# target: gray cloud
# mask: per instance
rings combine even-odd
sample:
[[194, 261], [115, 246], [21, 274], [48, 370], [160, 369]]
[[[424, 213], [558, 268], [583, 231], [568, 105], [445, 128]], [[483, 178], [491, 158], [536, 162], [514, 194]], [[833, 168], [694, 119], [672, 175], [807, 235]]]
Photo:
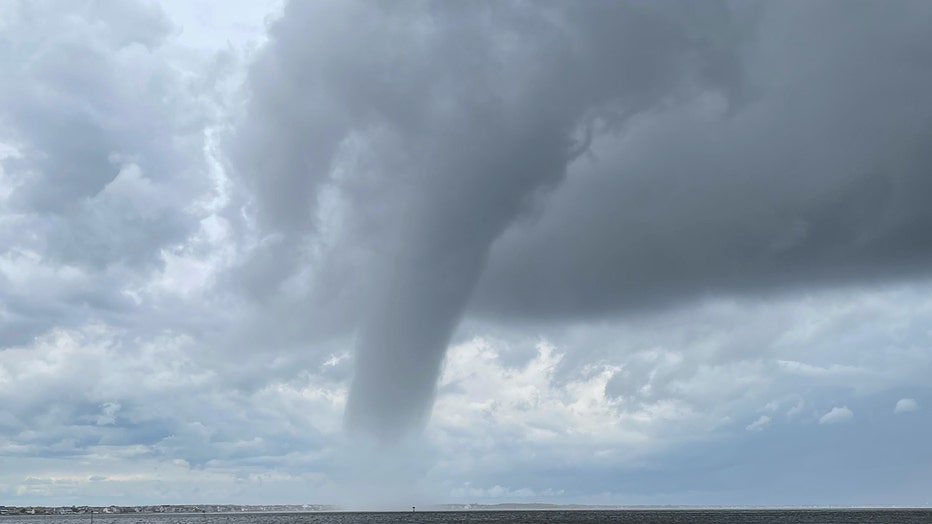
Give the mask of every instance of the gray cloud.
[[358, 334], [355, 382], [348, 405], [348, 424], [373, 434], [394, 435], [422, 424], [428, 413], [443, 352], [484, 267], [491, 244], [517, 218], [563, 179], [568, 163], [585, 150], [597, 129], [616, 129], [634, 116], [706, 89], [735, 90], [731, 49], [711, 37], [730, 32], [730, 13], [719, 3], [688, 8], [683, 4], [554, 4], [488, 3], [459, 6], [438, 3], [399, 6], [290, 3], [281, 21], [272, 28], [270, 45], [253, 68], [250, 80], [250, 103], [233, 151], [238, 175], [253, 192], [257, 227], [283, 237], [275, 261], [281, 278], [300, 261], [301, 244], [320, 232], [321, 199], [327, 187], [337, 188], [348, 230], [329, 245], [321, 263], [323, 276], [344, 263], [347, 253], [360, 249], [368, 259], [354, 267], [363, 283], [354, 289]]
[[578, 318], [669, 304], [687, 297], [876, 282], [927, 274], [931, 255], [932, 214], [925, 202], [932, 189], [928, 174], [932, 161], [926, 145], [932, 137], [931, 67], [927, 51], [931, 40], [924, 26], [932, 17], [928, 4], [907, 1], [891, 9], [871, 2], [803, 4], [793, 2], [767, 5], [740, 53], [750, 96], [741, 107], [730, 111], [713, 96], [661, 110], [634, 123], [623, 136], [596, 137], [593, 158], [582, 158], [572, 166], [570, 179], [545, 203], [537, 217], [512, 227], [495, 246], [471, 312], [488, 317]]
[[308, 294], [287, 304], [291, 336], [306, 340], [356, 332], [356, 377], [348, 410], [348, 424], [375, 434], [395, 434], [424, 423], [443, 351], [463, 314], [502, 323], [580, 320], [663, 306], [704, 296], [883, 281], [927, 273], [932, 218], [924, 199], [932, 190], [926, 174], [932, 160], [923, 144], [932, 138], [932, 73], [927, 60], [929, 7], [907, 2], [889, 10], [872, 3], [751, 5], [663, 3], [529, 4], [513, 3], [442, 5], [289, 4], [250, 75], [248, 107], [232, 146], [235, 174], [253, 196], [247, 208], [263, 245], [234, 275], [257, 297], [303, 280]]
[[8, 78], [0, 88], [0, 141], [5, 150], [0, 160], [3, 188], [0, 194], [0, 256], [4, 263], [0, 275], [0, 299], [7, 314], [0, 318], [0, 347], [21, 344], [55, 326], [75, 327], [89, 320], [124, 324], [134, 311], [148, 307], [129, 296], [133, 289], [144, 285], [152, 272], [162, 269], [164, 250], [179, 250], [205, 215], [198, 204], [211, 191], [203, 155], [205, 128], [210, 122], [211, 71], [199, 76], [186, 73], [172, 58], [167, 41], [173, 27], [163, 12], [155, 4], [126, 2], [111, 6], [103, 2], [14, 2], [5, 3], [0, 12], [3, 49], [0, 59]]
[[[18, 504], [215, 500], [304, 502], [309, 492], [325, 501], [377, 504], [417, 496], [439, 501], [559, 500], [567, 502], [728, 503], [923, 502], [927, 486], [912, 481], [928, 468], [927, 419], [903, 411], [929, 402], [928, 170], [929, 105], [928, 7], [922, 3], [604, 3], [380, 4], [294, 1], [256, 56], [241, 105], [231, 92], [248, 52], [195, 50], [151, 3], [0, 2], [0, 62], [15, 75], [0, 85], [0, 491]], [[392, 449], [345, 437], [342, 418], [361, 433], [390, 438], [420, 427], [437, 400], [424, 434]], [[837, 405], [857, 414], [836, 427], [818, 424]], [[191, 45], [223, 45], [224, 33], [188, 38]], [[775, 469], [770, 484], [747, 483], [761, 467]], [[813, 473], [808, 484], [789, 483], [802, 467]], [[259, 17], [230, 12], [254, 28]], [[875, 479], [854, 487], [846, 479]]]

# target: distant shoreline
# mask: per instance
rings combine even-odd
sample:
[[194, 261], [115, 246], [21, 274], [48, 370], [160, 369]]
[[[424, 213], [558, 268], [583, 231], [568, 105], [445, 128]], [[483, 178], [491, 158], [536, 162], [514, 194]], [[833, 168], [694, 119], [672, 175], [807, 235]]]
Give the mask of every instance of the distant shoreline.
[[338, 508], [334, 506], [315, 504], [293, 505], [241, 505], [219, 504], [164, 504], [166, 505], [100, 506], [0, 506], [0, 516], [9, 515], [104, 515], [131, 514], [195, 514], [218, 513], [272, 513], [332, 511]]
[[[7, 516], [38, 516], [99, 515], [161, 514], [288, 513], [318, 512], [379, 513], [405, 512], [409, 510], [353, 510], [332, 505], [316, 504], [290, 505], [270, 505], [188, 504], [174, 505], [165, 505], [105, 506], [0, 506], [0, 518]], [[900, 511], [932, 510], [930, 506], [726, 506], [656, 505], [621, 505], [535, 504], [502, 503], [498, 504], [443, 504], [423, 506], [422, 512], [515, 511]]]

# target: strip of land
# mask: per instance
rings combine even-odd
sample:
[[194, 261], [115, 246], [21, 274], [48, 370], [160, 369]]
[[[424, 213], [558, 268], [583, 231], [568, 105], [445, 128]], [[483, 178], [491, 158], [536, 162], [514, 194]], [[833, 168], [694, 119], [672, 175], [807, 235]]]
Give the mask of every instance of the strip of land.
[[198, 505], [168, 505], [110, 506], [67, 506], [55, 507], [33, 506], [0, 506], [0, 515], [51, 515], [98, 514], [151, 513], [218, 513], [273, 512], [333, 511], [338, 509], [334, 506], [315, 504], [291, 505]]

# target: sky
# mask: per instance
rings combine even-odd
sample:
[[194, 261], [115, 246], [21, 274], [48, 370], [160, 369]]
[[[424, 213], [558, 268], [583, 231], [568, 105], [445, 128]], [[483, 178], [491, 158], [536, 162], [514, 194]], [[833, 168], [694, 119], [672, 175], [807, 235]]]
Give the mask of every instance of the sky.
[[0, 3], [0, 413], [0, 505], [216, 503], [325, 503], [351, 508], [401, 508], [432, 503], [540, 502], [595, 504], [779, 505], [932, 505], [932, 385], [932, 31], [932, 3], [917, 1], [427, 1], [10, 0]]

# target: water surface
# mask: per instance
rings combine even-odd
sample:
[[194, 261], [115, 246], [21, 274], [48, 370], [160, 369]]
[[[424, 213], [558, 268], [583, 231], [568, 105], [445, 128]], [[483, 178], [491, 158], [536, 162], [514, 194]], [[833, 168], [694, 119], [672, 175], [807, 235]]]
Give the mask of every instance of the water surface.
[[[93, 524], [385, 524], [408, 523], [416, 524], [463, 523], [501, 523], [588, 524], [612, 522], [646, 524], [711, 524], [715, 523], [732, 524], [781, 524], [888, 523], [895, 524], [932, 523], [932, 509], [836, 510], [691, 510], [687, 510], [527, 511], [456, 511], [404, 513], [398, 512], [256, 513], [180, 514], [139, 514], [93, 515]], [[0, 516], [0, 524], [91, 524], [92, 515], [35, 516]]]

